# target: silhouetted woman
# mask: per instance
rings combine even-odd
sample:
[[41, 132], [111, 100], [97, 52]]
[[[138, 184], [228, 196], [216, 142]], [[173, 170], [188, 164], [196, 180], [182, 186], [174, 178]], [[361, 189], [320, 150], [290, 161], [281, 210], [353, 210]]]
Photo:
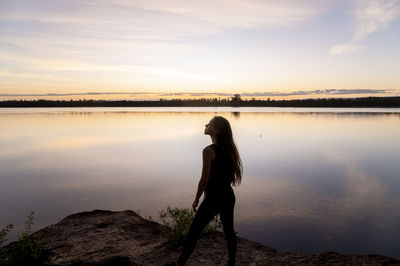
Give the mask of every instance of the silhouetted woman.
[[[212, 220], [215, 215], [219, 213], [222, 223], [228, 246], [229, 259], [227, 265], [235, 265], [237, 242], [234, 227], [234, 214], [235, 196], [232, 187], [240, 184], [242, 176], [242, 165], [240, 157], [235, 144], [233, 140], [231, 127], [227, 119], [220, 116], [215, 116], [206, 126], [204, 134], [211, 136], [212, 144], [204, 148], [202, 153], [203, 163], [201, 178], [198, 185], [197, 192], [192, 207], [196, 214], [189, 231], [187, 240], [177, 262], [169, 265], [184, 265], [195, 248], [196, 242], [206, 225]], [[205, 196], [197, 211], [198, 203], [203, 191]]]

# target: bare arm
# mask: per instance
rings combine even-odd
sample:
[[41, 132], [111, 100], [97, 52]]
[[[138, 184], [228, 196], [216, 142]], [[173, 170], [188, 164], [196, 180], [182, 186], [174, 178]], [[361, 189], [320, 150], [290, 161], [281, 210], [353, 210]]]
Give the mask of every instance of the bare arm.
[[204, 147], [202, 154], [203, 160], [203, 164], [201, 177], [199, 182], [195, 199], [192, 205], [193, 209], [196, 213], [198, 204], [200, 198], [207, 186], [210, 172], [211, 165], [211, 161], [215, 158], [215, 154], [211, 147], [206, 147], [205, 149]]

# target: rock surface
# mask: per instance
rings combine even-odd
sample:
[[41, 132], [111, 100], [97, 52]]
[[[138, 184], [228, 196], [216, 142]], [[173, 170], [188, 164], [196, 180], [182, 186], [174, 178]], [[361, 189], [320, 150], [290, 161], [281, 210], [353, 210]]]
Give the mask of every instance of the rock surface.
[[[164, 265], [164, 263], [174, 261], [179, 255], [179, 251], [172, 251], [163, 246], [162, 234], [164, 227], [158, 223], [144, 219], [133, 211], [121, 211], [117, 212], [102, 210], [96, 210], [89, 212], [83, 212], [71, 215], [56, 224], [48, 226], [34, 233], [40, 234], [45, 251], [48, 255], [46, 263], [50, 265]], [[400, 265], [400, 261], [378, 255], [354, 255], [331, 252], [316, 254], [283, 253], [267, 247], [242, 238], [238, 238], [237, 265], [278, 265], [297, 264], [320, 265]], [[199, 240], [194, 252], [188, 261], [188, 265], [224, 265], [227, 255], [226, 244], [222, 233], [216, 232], [205, 235]]]

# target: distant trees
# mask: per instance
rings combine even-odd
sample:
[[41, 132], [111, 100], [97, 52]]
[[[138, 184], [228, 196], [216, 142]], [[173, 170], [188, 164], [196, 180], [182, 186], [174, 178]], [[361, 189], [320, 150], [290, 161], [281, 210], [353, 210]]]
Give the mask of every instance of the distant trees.
[[238, 102], [242, 101], [241, 96], [240, 94], [234, 94], [234, 96], [232, 98], [232, 102]]
[[268, 98], [267, 100], [258, 100], [254, 98], [250, 100], [242, 99], [240, 94], [234, 94], [233, 98], [223, 98], [225, 99], [215, 98], [187, 99], [174, 99], [170, 100], [166, 99], [143, 101], [109, 100], [111, 101], [101, 100], [88, 100], [84, 99], [76, 100], [46, 100], [42, 99], [36, 100], [16, 100], [0, 101], [0, 107], [184, 107], [182, 106], [193, 107], [220, 106], [251, 107], [400, 107], [400, 97], [374, 97], [352, 98], [336, 98], [314, 99], [292, 100], [272, 100]]
[[241, 95], [239, 94], [233, 94], [235, 95], [231, 98], [231, 102], [233, 106], [240, 106], [241, 102], [242, 102]]

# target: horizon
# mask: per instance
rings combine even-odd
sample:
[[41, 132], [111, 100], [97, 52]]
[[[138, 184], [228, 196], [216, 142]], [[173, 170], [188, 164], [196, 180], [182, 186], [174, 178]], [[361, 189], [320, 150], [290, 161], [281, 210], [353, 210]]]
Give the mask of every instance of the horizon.
[[0, 101], [27, 99], [66, 100], [83, 98], [97, 100], [134, 100], [181, 99], [230, 97], [238, 93], [244, 98], [270, 99], [343, 98], [400, 96], [400, 49], [400, 0], [351, 0], [260, 1], [253, 0], [186, 2], [172, 1], [78, 1], [58, 2], [42, 0], [34, 1], [12, 1], [4, 0], [0, 13]]
[[396, 108], [400, 107], [400, 97], [396, 96], [378, 97], [374, 96], [356, 97], [352, 98], [346, 97], [316, 98], [304, 98], [282, 99], [278, 100], [269, 98], [265, 99], [243, 97], [239, 94], [234, 94], [234, 97], [193, 98], [174, 98], [144, 99], [128, 100], [124, 99], [120, 100], [116, 99], [88, 99], [84, 98], [76, 99], [51, 100], [41, 98], [33, 100], [0, 100], [0, 108], [10, 108], [51, 107], [90, 107], [153, 107], [157, 108], [170, 107], [196, 107], [200, 108], [215, 107], [253, 107], [257, 108], [268, 107], [279, 107], [277, 108], [291, 107], [304, 108], [302, 107], [318, 108], [322, 107], [329, 108], [342, 108], [346, 107], [355, 108]]

